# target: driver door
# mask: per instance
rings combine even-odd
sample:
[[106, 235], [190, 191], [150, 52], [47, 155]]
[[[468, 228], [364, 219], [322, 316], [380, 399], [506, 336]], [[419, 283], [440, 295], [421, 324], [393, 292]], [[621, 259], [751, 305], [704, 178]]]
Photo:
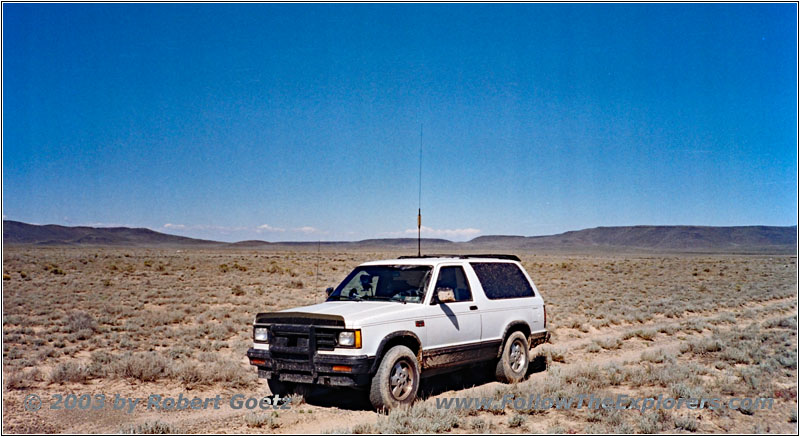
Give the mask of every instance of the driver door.
[[[457, 264], [451, 265], [445, 265], [438, 267], [431, 300], [425, 309], [424, 321], [426, 328], [427, 343], [423, 348], [423, 359], [425, 368], [431, 368], [454, 365], [474, 360], [474, 349], [478, 347], [481, 337], [481, 316], [474, 301], [471, 288], [465, 272], [462, 266]], [[436, 300], [436, 290], [452, 290], [455, 298], [455, 302], [441, 303]]]

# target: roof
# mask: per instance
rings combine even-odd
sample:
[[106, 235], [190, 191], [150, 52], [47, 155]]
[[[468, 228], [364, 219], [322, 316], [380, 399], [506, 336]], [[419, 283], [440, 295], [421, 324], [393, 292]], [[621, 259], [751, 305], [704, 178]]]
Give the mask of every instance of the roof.
[[445, 262], [449, 262], [471, 260], [476, 260], [493, 262], [500, 261], [520, 261], [518, 257], [514, 255], [481, 254], [467, 255], [455, 255], [443, 254], [441, 255], [405, 256], [401, 256], [396, 259], [377, 260], [363, 263], [362, 265], [387, 265], [391, 264], [414, 265], [433, 265]]
[[430, 258], [445, 258], [468, 259], [476, 258], [487, 259], [500, 259], [507, 260], [520, 261], [520, 258], [518, 256], [509, 254], [436, 254], [434, 255], [406, 256], [400, 256], [399, 259]]

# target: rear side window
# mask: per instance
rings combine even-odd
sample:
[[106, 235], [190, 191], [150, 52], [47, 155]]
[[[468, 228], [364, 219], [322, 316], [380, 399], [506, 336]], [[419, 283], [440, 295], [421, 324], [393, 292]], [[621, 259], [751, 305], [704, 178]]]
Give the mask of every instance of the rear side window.
[[517, 265], [512, 263], [470, 263], [478, 278], [488, 299], [500, 299], [524, 297], [534, 297], [534, 291], [526, 277]]

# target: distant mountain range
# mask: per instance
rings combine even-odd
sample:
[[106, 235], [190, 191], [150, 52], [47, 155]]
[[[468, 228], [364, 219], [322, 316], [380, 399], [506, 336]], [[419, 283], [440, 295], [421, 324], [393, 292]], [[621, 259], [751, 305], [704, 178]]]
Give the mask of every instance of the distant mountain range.
[[[619, 227], [600, 227], [546, 236], [525, 236], [499, 235], [481, 236], [467, 242], [453, 242], [443, 239], [422, 239], [423, 252], [430, 253], [449, 251], [500, 251], [647, 252], [732, 253], [796, 253], [797, 227], [747, 226], [721, 227], [691, 226], [623, 226]], [[35, 225], [9, 220], [3, 220], [3, 245], [69, 246], [177, 247], [243, 248], [315, 247], [319, 244], [327, 248], [354, 249], [416, 249], [417, 240], [413, 238], [375, 239], [347, 242], [271, 242], [252, 240], [230, 243], [196, 239], [160, 233], [144, 228], [115, 227], [111, 228], [71, 227], [56, 225]]]
[[16, 221], [3, 220], [3, 244], [10, 244], [76, 246], [151, 246], [155, 247], [168, 246], [220, 245], [220, 243], [212, 241], [195, 239], [156, 232], [146, 228], [106, 227], [99, 228], [83, 226], [71, 227], [56, 225], [34, 225]]

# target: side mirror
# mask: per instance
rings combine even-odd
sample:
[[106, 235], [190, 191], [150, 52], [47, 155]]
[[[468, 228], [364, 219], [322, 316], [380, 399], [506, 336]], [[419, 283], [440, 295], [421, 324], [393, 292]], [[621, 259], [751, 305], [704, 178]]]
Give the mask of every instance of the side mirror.
[[329, 297], [334, 291], [334, 288], [332, 287], [328, 287], [325, 291], [327, 296]]
[[436, 298], [439, 303], [447, 303], [456, 301], [453, 289], [449, 288], [440, 288], [436, 290]]

